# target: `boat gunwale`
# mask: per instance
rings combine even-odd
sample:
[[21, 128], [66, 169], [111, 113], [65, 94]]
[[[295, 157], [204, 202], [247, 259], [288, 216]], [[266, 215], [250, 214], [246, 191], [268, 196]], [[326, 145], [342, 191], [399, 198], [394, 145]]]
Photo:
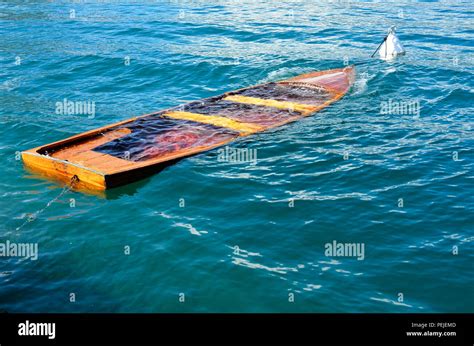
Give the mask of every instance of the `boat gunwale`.
[[57, 162], [73, 166], [77, 168], [89, 171], [95, 174], [97, 174], [101, 176], [105, 176], [108, 174], [103, 172], [95, 170], [95, 169], [83, 166], [83, 165], [73, 162], [62, 159], [56, 158], [51, 156], [45, 155], [36, 152], [28, 151], [23, 151], [22, 154], [24, 154], [43, 158]]
[[[57, 158], [53, 156], [39, 153], [46, 150], [58, 148], [58, 151], [68, 144], [77, 141], [87, 139], [119, 126], [127, 124], [142, 118], [151, 116], [164, 117], [166, 112], [174, 111], [178, 110], [185, 105], [195, 102], [203, 102], [217, 99], [221, 99], [233, 94], [267, 84], [272, 82], [266, 82], [226, 92], [222, 94], [213, 96], [199, 100], [192, 101], [162, 110], [157, 111], [137, 116], [71, 136], [64, 139], [23, 151], [21, 154], [29, 155], [71, 166], [102, 176], [105, 184], [108, 177], [128, 172], [132, 173], [145, 167], [150, 167], [159, 165], [165, 162], [188, 157], [193, 155], [211, 150], [230, 142], [240, 137], [244, 137], [254, 133], [242, 133], [236, 132], [236, 136], [231, 138], [209, 146], [199, 146], [189, 150], [180, 151], [171, 155], [164, 156], [154, 159], [141, 162], [131, 162], [132, 165], [107, 172], [96, 170], [71, 161]], [[298, 82], [294, 79], [308, 78], [315, 75], [317, 76], [339, 72], [343, 72], [349, 79], [349, 87], [341, 93], [313, 82], [307, 84], [324, 88], [333, 96], [320, 105], [316, 106], [314, 110], [302, 112], [298, 111], [301, 116], [293, 116], [271, 125], [256, 133], [267, 131], [296, 121], [311, 115], [325, 108], [343, 97], [349, 90], [353, 82], [351, 77], [355, 72], [355, 65], [339, 68], [312, 72], [300, 75], [284, 80], [273, 82], [284, 84], [288, 82]], [[35, 168], [35, 166], [27, 163], [30, 168]], [[109, 188], [104, 184], [103, 189]]]
[[[141, 118], [171, 111], [178, 109], [184, 105], [196, 102], [201, 102], [216, 99], [223, 98], [237, 92], [243, 91], [268, 84], [268, 82], [258, 84], [226, 92], [222, 94], [213, 96], [199, 100], [191, 101], [187, 103], [161, 110], [137, 116], [117, 122], [74, 135], [70, 137], [30, 149], [23, 151], [24, 152], [34, 151], [39, 154], [50, 158], [51, 156], [38, 153], [38, 151], [46, 150], [54, 146], [67, 144], [80, 139], [85, 139], [92, 136], [100, 134], [102, 131], [111, 129], [111, 128], [129, 123]], [[355, 66], [349, 66], [344, 68], [339, 68], [309, 73], [300, 75], [287, 79], [275, 82], [273, 83], [280, 83], [285, 84], [293, 81], [293, 79], [316, 74], [321, 72], [321, 75], [328, 74], [334, 71], [339, 71], [343, 72], [348, 69], [354, 70]], [[340, 96], [338, 99], [343, 96], [346, 92], [339, 93], [328, 88], [319, 85], [317, 86], [328, 90], [330, 92], [334, 93], [336, 97]], [[264, 130], [273, 128], [275, 126], [269, 126]], [[276, 126], [280, 126], [287, 123], [284, 122]], [[299, 113], [305, 116], [308, 114]]]

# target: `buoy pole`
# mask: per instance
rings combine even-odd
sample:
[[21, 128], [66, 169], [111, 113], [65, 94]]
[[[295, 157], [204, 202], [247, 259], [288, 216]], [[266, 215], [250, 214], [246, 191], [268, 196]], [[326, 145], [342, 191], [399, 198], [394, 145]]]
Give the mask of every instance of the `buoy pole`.
[[388, 33], [383, 40], [379, 45], [376, 50], [375, 50], [371, 56], [372, 59], [374, 56], [383, 44], [384, 44], [388, 37]]

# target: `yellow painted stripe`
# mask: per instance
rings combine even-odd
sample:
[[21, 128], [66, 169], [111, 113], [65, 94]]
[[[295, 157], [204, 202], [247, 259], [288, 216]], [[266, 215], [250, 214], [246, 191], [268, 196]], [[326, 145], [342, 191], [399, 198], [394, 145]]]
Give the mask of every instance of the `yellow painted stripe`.
[[318, 106], [303, 104], [285, 101], [279, 101], [271, 99], [264, 99], [244, 96], [238, 95], [229, 95], [224, 98], [224, 100], [232, 101], [234, 102], [250, 104], [263, 106], [272, 107], [280, 109], [285, 109], [297, 111], [303, 113], [314, 112], [318, 107]]
[[217, 115], [206, 115], [194, 113], [179, 111], [170, 111], [172, 112], [167, 112], [163, 115], [170, 118], [193, 121], [201, 123], [209, 124], [234, 130], [248, 134], [264, 130], [264, 128], [258, 125], [254, 124], [241, 122], [221, 116]]

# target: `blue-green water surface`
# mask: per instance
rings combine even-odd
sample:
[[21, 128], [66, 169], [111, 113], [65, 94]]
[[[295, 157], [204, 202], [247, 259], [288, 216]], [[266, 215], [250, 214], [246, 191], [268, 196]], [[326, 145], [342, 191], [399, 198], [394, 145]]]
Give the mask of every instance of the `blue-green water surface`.
[[[10, 257], [0, 257], [0, 310], [15, 312], [474, 312], [474, 208], [473, 61], [474, 10], [471, 2], [372, 2], [322, 1], [208, 1], [86, 2], [42, 2], [1, 2], [0, 7], [0, 155], [2, 170], [0, 185], [0, 242], [38, 243], [39, 260]], [[271, 131], [243, 138], [230, 147], [257, 149], [257, 164], [220, 162], [216, 150], [184, 160], [145, 180], [112, 190], [104, 197], [69, 191], [60, 196], [62, 186], [26, 172], [16, 153], [114, 122], [249, 85], [279, 80], [315, 70], [335, 68], [368, 58], [391, 25], [395, 25], [408, 54], [394, 61], [360, 65], [354, 87], [344, 98], [316, 115]], [[364, 260], [351, 257], [327, 257], [324, 244], [335, 242], [364, 244]], [[95, 116], [56, 114], [55, 103], [65, 100], [95, 102]], [[419, 102], [419, 113], [382, 112], [383, 105], [389, 102]]]

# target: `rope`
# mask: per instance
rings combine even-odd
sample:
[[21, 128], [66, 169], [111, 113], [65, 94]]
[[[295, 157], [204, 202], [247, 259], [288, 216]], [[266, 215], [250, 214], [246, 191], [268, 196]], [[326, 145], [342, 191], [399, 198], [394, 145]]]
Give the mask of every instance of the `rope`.
[[351, 65], [358, 66], [368, 64], [379, 63], [383, 61], [377, 59], [377, 60], [372, 59], [368, 58], [366, 58], [368, 59], [363, 61], [357, 62], [355, 62]]
[[45, 206], [29, 216], [27, 218], [20, 226], [16, 228], [17, 231], [21, 230], [25, 225], [32, 222], [37, 219], [38, 215], [42, 213], [61, 197], [68, 192], [73, 189], [74, 185], [79, 181], [79, 178], [75, 174], [71, 179], [68, 185], [66, 185], [58, 195], [47, 203]]

